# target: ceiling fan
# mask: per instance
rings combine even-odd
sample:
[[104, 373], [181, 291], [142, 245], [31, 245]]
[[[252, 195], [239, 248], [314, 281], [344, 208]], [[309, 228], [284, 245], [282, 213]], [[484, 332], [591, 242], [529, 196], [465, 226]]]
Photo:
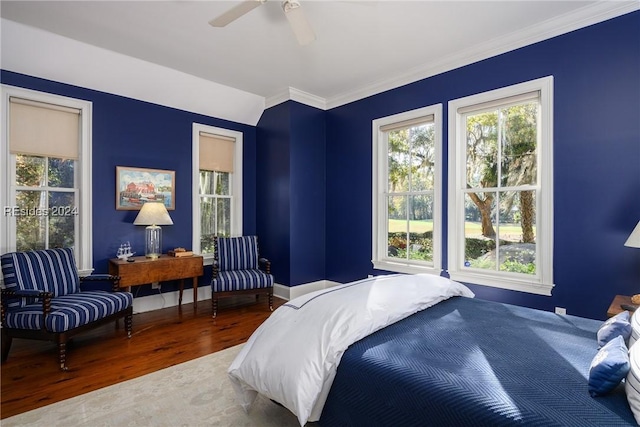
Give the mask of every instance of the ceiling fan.
[[[308, 45], [316, 39], [315, 33], [307, 19], [298, 0], [284, 0], [282, 3], [282, 8], [300, 45]], [[215, 27], [223, 27], [234, 21], [254, 9], [266, 2], [268, 0], [245, 0], [210, 21], [209, 24]]]

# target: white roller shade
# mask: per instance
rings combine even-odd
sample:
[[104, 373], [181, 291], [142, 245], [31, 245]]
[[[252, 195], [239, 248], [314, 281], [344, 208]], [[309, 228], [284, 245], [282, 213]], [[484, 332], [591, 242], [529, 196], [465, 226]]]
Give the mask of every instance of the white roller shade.
[[199, 137], [199, 169], [204, 170], [233, 173], [234, 155], [234, 147], [235, 139], [223, 136], [200, 132]]
[[524, 103], [530, 101], [540, 99], [540, 92], [537, 91], [530, 92], [521, 94], [473, 105], [462, 107], [457, 110], [458, 113], [462, 114], [479, 111], [483, 111], [510, 106]]
[[79, 156], [80, 110], [56, 105], [26, 100], [20, 98], [10, 97], [9, 140], [10, 153], [53, 157], [59, 158], [78, 160]]
[[404, 129], [434, 122], [434, 115], [428, 115], [424, 116], [393, 123], [386, 125], [380, 126], [380, 131], [387, 132]]

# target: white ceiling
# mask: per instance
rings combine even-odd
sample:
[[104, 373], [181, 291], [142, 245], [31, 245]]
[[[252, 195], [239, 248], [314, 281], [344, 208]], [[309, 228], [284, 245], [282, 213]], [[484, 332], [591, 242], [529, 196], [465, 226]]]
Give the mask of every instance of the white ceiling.
[[331, 107], [363, 97], [632, 11], [638, 8], [638, 1], [326, 1], [301, 0], [306, 15], [317, 35], [317, 40], [308, 46], [299, 46], [277, 0], [271, 0], [224, 28], [212, 28], [207, 21], [239, 3], [227, 1], [1, 1], [0, 14], [3, 18], [163, 66], [264, 97], [269, 101], [289, 96], [292, 90], [321, 100]]

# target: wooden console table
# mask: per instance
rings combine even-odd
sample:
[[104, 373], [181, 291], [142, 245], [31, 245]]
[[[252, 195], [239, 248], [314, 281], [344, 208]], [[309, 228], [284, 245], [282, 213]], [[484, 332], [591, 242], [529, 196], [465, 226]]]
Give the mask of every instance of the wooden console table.
[[167, 255], [162, 255], [156, 259], [147, 258], [143, 256], [131, 257], [134, 261], [130, 262], [116, 258], [109, 260], [109, 274], [121, 277], [118, 285], [122, 288], [127, 288], [130, 292], [131, 286], [135, 286], [157, 282], [176, 280], [180, 280], [180, 284], [179, 305], [181, 305], [184, 285], [184, 279], [193, 278], [194, 308], [197, 306], [197, 297], [198, 277], [203, 275], [203, 257], [199, 255], [195, 255], [187, 257], [174, 257]]

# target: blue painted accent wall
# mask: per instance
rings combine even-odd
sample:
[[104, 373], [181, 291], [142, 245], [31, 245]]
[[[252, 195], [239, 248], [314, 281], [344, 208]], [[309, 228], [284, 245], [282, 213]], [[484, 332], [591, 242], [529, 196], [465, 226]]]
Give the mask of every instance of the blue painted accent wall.
[[[175, 171], [175, 210], [168, 211], [175, 225], [163, 227], [163, 251], [179, 246], [188, 248], [192, 247], [192, 123], [199, 123], [243, 132], [243, 229], [246, 234], [256, 234], [256, 131], [255, 127], [192, 113], [120, 96], [28, 76], [3, 70], [0, 76], [4, 84], [91, 101], [93, 105], [93, 151], [92, 174], [93, 222], [93, 254], [95, 273], [104, 273], [108, 272], [108, 259], [114, 257], [121, 242], [130, 241], [136, 254], [144, 254], [144, 227], [132, 225], [138, 211], [119, 211], [115, 209], [116, 166], [127, 166], [171, 170]], [[139, 296], [150, 293], [147, 286], [133, 291]], [[201, 279], [201, 284], [209, 284], [210, 270]]]
[[[478, 297], [550, 310], [557, 306], [568, 308], [568, 313], [593, 318], [603, 318], [614, 295], [640, 293], [640, 250], [622, 246], [640, 218], [640, 11], [623, 16], [441, 74], [327, 111], [327, 219], [327, 279], [344, 282], [386, 272], [373, 270], [371, 262], [371, 207], [372, 119], [439, 103], [443, 104], [445, 115], [444, 160], [446, 165], [448, 144], [446, 110], [450, 100], [550, 75], [554, 77], [554, 207], [555, 234], [554, 263], [555, 283], [552, 298], [480, 286], [470, 286]], [[446, 227], [443, 248], [446, 269]], [[443, 211], [445, 222], [448, 214], [445, 201]], [[445, 167], [444, 182], [448, 181]]]
[[325, 112], [293, 101], [288, 101], [265, 110], [258, 124], [257, 169], [258, 180], [257, 189], [257, 223], [259, 235], [265, 236], [264, 242], [260, 244], [262, 252], [272, 260], [272, 270], [277, 283], [292, 286], [314, 282], [325, 278], [325, 128]]

